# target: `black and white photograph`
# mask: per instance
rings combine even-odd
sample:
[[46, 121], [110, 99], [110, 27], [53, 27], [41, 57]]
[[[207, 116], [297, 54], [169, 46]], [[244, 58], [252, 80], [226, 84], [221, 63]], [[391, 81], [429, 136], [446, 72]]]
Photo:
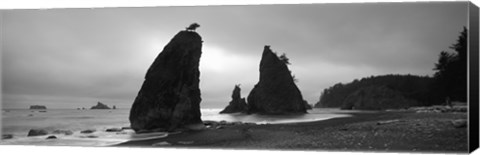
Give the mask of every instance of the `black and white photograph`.
[[471, 29], [478, 33], [478, 27], [470, 27], [469, 9], [477, 6], [467, 1], [446, 2], [401, 2], [277, 4], [176, 6], [24, 9], [0, 9], [1, 21], [1, 145], [106, 147], [131, 148], [180, 148], [258, 150], [439, 153], [469, 153], [469, 104], [469, 81], [479, 79], [469, 79], [469, 53], [476, 52], [469, 48]]

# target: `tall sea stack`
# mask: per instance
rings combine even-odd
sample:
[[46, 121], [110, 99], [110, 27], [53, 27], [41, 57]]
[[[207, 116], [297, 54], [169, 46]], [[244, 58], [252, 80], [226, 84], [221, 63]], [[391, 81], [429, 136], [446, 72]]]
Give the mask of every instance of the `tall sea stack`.
[[145, 79], [132, 106], [129, 117], [131, 126], [136, 132], [146, 130], [171, 130], [188, 126], [203, 124], [201, 119], [200, 106], [201, 99], [200, 95], [199, 82], [200, 71], [198, 67], [202, 51], [202, 40], [200, 35], [192, 31], [181, 31], [166, 45], [161, 53], [157, 57], [146, 73]]
[[254, 87], [247, 98], [248, 102], [248, 113], [271, 114], [287, 114], [306, 113], [306, 109], [304, 103], [301, 93], [295, 84], [290, 72], [285, 62], [281, 61], [277, 55], [271, 51], [270, 46], [265, 46], [260, 64], [260, 80]]
[[245, 98], [241, 98], [241, 90], [239, 85], [235, 85], [234, 89], [232, 93], [232, 101], [230, 101], [228, 106], [223, 110], [220, 112], [221, 114], [226, 113], [233, 113], [242, 112], [246, 112], [247, 108], [247, 104], [246, 103]]

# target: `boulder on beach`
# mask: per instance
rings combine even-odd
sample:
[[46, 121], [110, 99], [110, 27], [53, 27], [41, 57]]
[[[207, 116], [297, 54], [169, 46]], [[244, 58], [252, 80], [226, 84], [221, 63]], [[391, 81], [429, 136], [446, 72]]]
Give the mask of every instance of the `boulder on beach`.
[[94, 129], [87, 129], [89, 130], [84, 130], [79, 133], [85, 134], [89, 134], [97, 131]]
[[12, 139], [13, 137], [13, 135], [11, 134], [2, 134], [2, 140], [5, 139]]
[[465, 119], [456, 119], [458, 120], [453, 120], [451, 121], [454, 127], [457, 128], [466, 128], [467, 126], [468, 121]]
[[42, 105], [31, 105], [29, 109], [41, 109], [42, 110], [47, 109], [46, 106]]
[[245, 100], [245, 98], [241, 98], [241, 92], [240, 85], [235, 85], [234, 89], [232, 93], [232, 99], [227, 107], [225, 107], [225, 109], [220, 112], [221, 114], [225, 113], [229, 113], [246, 112], [247, 110], [247, 104]]
[[124, 129], [118, 128], [110, 128], [105, 130], [107, 132], [120, 132]]
[[28, 134], [27, 136], [38, 136], [47, 135], [48, 133], [46, 130], [42, 129], [31, 129]]
[[49, 136], [45, 139], [57, 139], [57, 137], [52, 135], [53, 136]]
[[250, 92], [247, 99], [248, 101], [248, 113], [271, 114], [291, 114], [306, 113], [306, 110], [301, 92], [296, 85], [292, 76], [285, 62], [279, 59], [277, 55], [273, 53], [269, 46], [265, 46], [260, 64], [260, 77], [259, 81]]
[[54, 134], [62, 134], [67, 135], [71, 135], [74, 133], [70, 130], [55, 130], [51, 133]]
[[198, 33], [191, 31], [179, 31], [173, 38], [164, 48], [151, 65], [146, 74], [145, 79], [132, 106], [129, 118], [131, 126], [136, 132], [141, 131], [145, 131], [159, 129], [172, 130], [194, 124], [202, 124], [200, 109], [200, 105], [201, 99], [199, 85], [200, 78], [199, 64], [202, 51], [202, 38]]
[[97, 102], [97, 105], [91, 107], [90, 109], [111, 109], [111, 108], [104, 104], [100, 102]]

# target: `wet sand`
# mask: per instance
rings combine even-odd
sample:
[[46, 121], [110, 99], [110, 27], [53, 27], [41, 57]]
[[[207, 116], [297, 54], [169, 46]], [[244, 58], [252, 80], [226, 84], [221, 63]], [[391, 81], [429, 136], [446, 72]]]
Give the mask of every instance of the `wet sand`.
[[389, 112], [359, 113], [351, 113], [354, 117], [337, 118], [321, 121], [286, 124], [275, 124], [257, 125], [247, 124], [224, 126], [218, 129], [210, 128], [198, 131], [184, 131], [181, 133], [169, 135], [165, 138], [127, 142], [114, 146], [119, 147], [149, 147], [202, 148], [235, 149], [262, 150], [308, 150], [337, 151], [414, 152], [440, 152], [449, 153], [453, 152], [462, 153], [466, 153], [468, 147], [467, 136], [467, 128], [455, 128], [451, 121], [457, 119], [467, 119], [467, 113], [417, 113], [410, 111], [393, 111]]

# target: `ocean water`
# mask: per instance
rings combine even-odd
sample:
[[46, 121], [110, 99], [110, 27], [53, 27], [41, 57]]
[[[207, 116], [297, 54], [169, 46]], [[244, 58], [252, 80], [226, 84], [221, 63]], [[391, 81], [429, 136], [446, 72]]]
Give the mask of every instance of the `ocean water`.
[[[129, 109], [103, 110], [78, 110], [56, 109], [48, 110], [44, 113], [37, 110], [17, 109], [10, 110], [2, 110], [2, 134], [12, 134], [14, 138], [0, 141], [0, 144], [9, 145], [38, 145], [69, 146], [107, 146], [134, 140], [142, 140], [165, 137], [172, 133], [164, 133], [136, 134], [131, 130], [125, 130], [121, 132], [104, 132], [109, 128], [120, 128], [129, 126]], [[335, 109], [317, 109], [309, 110], [308, 114], [302, 115], [276, 116], [254, 115], [239, 114], [241, 113], [231, 114], [218, 114], [223, 109], [202, 109], [202, 120], [237, 122], [247, 122], [259, 124], [268, 124], [289, 123], [315, 121], [324, 120], [339, 117], [349, 117], [350, 115], [341, 110]], [[70, 130], [74, 135], [50, 134], [42, 136], [27, 137], [28, 133], [30, 129], [45, 129], [50, 133], [55, 130]], [[96, 130], [96, 132], [89, 134], [83, 134], [79, 131], [90, 129]], [[58, 139], [45, 139], [51, 135], [55, 135]]]

